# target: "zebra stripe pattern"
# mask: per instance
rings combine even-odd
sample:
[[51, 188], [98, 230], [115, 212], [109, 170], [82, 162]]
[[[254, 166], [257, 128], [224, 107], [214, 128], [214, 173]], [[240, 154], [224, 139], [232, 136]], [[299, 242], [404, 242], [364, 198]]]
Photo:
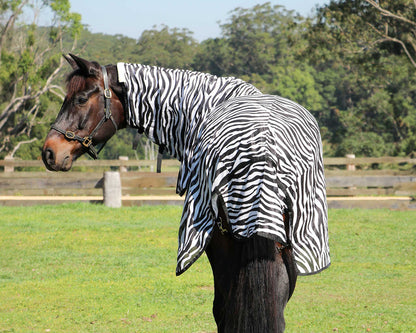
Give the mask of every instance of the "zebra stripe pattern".
[[166, 69], [152, 66], [119, 63], [117, 67], [120, 82], [124, 82], [128, 88], [129, 113], [127, 118], [130, 126], [143, 129], [147, 137], [159, 145], [163, 145], [171, 155], [182, 161], [185, 147], [185, 142], [193, 132], [192, 128], [198, 124], [201, 116], [205, 114], [215, 106], [230, 98], [242, 95], [260, 94], [260, 91], [251, 85], [239, 79], [233, 78], [219, 78], [212, 75], [190, 71]]
[[[317, 123], [310, 113], [300, 105], [281, 97], [261, 94], [254, 86], [235, 78], [219, 78], [208, 74], [139, 65], [118, 63], [119, 81], [126, 83], [129, 105], [128, 122], [130, 126], [143, 129], [147, 136], [157, 144], [163, 145], [182, 162], [178, 180], [177, 192], [182, 195], [186, 193], [182, 218], [180, 223], [177, 274], [183, 273], [203, 253], [209, 241], [221, 205], [227, 216], [234, 237], [244, 239], [256, 234], [287, 244], [292, 244], [299, 274], [307, 275], [319, 272], [330, 265], [327, 223], [327, 210], [321, 140]], [[284, 211], [291, 211], [289, 240], [286, 235], [283, 218]]]

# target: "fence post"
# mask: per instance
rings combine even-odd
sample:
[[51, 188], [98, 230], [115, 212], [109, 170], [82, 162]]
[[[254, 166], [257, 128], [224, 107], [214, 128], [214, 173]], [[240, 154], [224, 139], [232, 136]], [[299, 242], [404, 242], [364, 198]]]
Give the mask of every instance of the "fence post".
[[[4, 166], [4, 172], [14, 172], [14, 166]], [[5, 156], [4, 159], [6, 161], [13, 161], [14, 159], [14, 157], [7, 155], [9, 156]]]
[[[123, 166], [121, 164], [119, 168], [120, 172], [126, 172], [128, 171], [127, 166]], [[119, 156], [119, 160], [127, 161], [129, 160], [128, 156]]]
[[[347, 161], [347, 166], [346, 166], [348, 171], [355, 171], [356, 169], [355, 164], [348, 164], [348, 163]], [[348, 159], [355, 159], [355, 154], [347, 154], [344, 156]]]
[[122, 206], [121, 195], [121, 187], [120, 172], [108, 171], [104, 173], [104, 184], [103, 189], [104, 205], [108, 207], [116, 208], [120, 208]]

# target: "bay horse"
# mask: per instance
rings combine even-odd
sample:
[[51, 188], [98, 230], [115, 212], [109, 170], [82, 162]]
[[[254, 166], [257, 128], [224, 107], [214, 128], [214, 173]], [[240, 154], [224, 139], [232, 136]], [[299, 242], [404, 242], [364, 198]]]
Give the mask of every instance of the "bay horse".
[[[179, 136], [183, 135], [184, 130], [175, 131], [156, 128], [169, 121], [177, 125], [185, 121], [187, 126], [202, 114], [195, 114], [187, 120], [177, 113], [179, 108], [185, 108], [186, 98], [178, 95], [186, 88], [176, 90], [177, 82], [170, 85], [172, 90], [167, 94], [164, 90], [168, 85], [165, 81], [174, 77], [178, 72], [164, 72], [167, 76], [152, 80], [157, 87], [147, 88], [148, 81], [144, 80], [133, 84], [139, 91], [140, 100], [133, 103], [157, 112], [161, 107], [161, 96], [167, 95], [166, 99], [174, 106], [168, 110], [171, 114], [131, 114], [132, 102], [129, 98], [126, 86], [120, 78], [120, 68], [115, 65], [102, 66], [96, 62], [91, 62], [71, 54], [64, 56], [73, 69], [67, 79], [67, 94], [60, 111], [46, 138], [42, 151], [42, 158], [47, 169], [54, 171], [69, 171], [76, 159], [85, 153], [96, 159], [100, 150], [96, 147], [104, 144], [120, 129], [130, 126], [136, 127], [151, 139], [183, 162], [189, 152]], [[284, 309], [294, 291], [300, 266], [296, 263], [292, 243], [294, 231], [292, 224], [297, 215], [290, 203], [286, 205], [279, 212], [283, 227], [283, 235], [279, 238], [268, 237], [266, 233], [257, 232], [247, 237], [238, 237], [230, 217], [233, 213], [218, 195], [208, 195], [215, 208], [203, 213], [215, 216], [209, 233], [205, 240], [206, 244], [201, 247], [206, 253], [213, 272], [215, 292], [213, 307], [213, 313], [219, 332], [283, 332], [285, 328]], [[226, 97], [208, 105], [211, 109], [230, 101], [237, 93], [258, 96], [258, 91], [241, 83], [232, 81], [234, 85]], [[177, 274], [181, 274], [199, 257], [200, 253], [189, 255], [197, 246], [192, 247], [188, 246], [183, 257], [191, 257], [182, 261], [184, 266], [177, 269]], [[207, 79], [211, 88], [218, 85], [217, 78], [209, 75]], [[188, 181], [189, 187], [178, 191], [191, 193], [192, 179]], [[186, 228], [181, 223], [180, 234], [180, 243], [184, 238], [183, 233]], [[152, 99], [144, 96], [140, 89], [147, 89], [149, 96], [157, 96]], [[329, 262], [324, 262], [315, 272], [329, 266]], [[184, 215], [188, 216], [190, 208], [185, 204]], [[197, 98], [194, 94], [189, 103], [196, 103]], [[201, 89], [198, 81], [195, 89]], [[288, 192], [291, 198], [295, 196], [292, 192]], [[219, 91], [226, 91], [223, 85]]]

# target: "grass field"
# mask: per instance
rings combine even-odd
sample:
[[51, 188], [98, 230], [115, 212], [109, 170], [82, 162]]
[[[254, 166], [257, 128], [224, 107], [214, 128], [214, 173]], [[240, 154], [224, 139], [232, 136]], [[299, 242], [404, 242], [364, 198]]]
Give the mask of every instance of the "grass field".
[[[175, 277], [178, 222], [181, 214], [181, 207], [139, 207], [112, 209], [97, 205], [83, 204], [61, 205], [63, 206], [0, 207], [0, 332], [215, 332], [215, 324], [211, 314], [213, 294], [213, 282], [208, 261], [204, 255], [181, 277]], [[286, 310], [287, 332], [416, 332], [416, 211], [405, 212], [382, 210], [331, 210], [330, 215], [330, 239], [332, 266], [321, 274], [299, 278], [295, 293]]]

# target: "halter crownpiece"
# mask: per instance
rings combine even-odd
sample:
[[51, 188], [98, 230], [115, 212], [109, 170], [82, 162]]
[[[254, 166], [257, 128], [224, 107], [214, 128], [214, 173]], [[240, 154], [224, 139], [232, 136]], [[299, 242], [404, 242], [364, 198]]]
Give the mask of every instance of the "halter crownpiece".
[[114, 126], [116, 130], [116, 132], [118, 128], [111, 113], [110, 105], [112, 94], [110, 88], [109, 90], [108, 77], [107, 71], [105, 67], [106, 66], [101, 66], [103, 76], [104, 86], [104, 91], [105, 111], [105, 118], [106, 120], [110, 119], [113, 123]]
[[102, 144], [98, 151], [96, 149], [93, 145], [93, 137], [109, 118], [112, 122], [117, 132], [118, 127], [112, 115], [110, 106], [111, 102], [112, 93], [109, 87], [108, 80], [108, 75], [105, 66], [101, 66], [104, 84], [104, 105], [105, 109], [104, 116], [89, 135], [84, 137], [79, 136], [72, 131], [63, 130], [58, 127], [54, 124], [50, 127], [63, 135], [68, 140], [75, 140], [80, 142], [84, 147], [88, 149], [87, 152], [93, 159], [97, 159], [100, 152], [103, 148], [106, 143]]

